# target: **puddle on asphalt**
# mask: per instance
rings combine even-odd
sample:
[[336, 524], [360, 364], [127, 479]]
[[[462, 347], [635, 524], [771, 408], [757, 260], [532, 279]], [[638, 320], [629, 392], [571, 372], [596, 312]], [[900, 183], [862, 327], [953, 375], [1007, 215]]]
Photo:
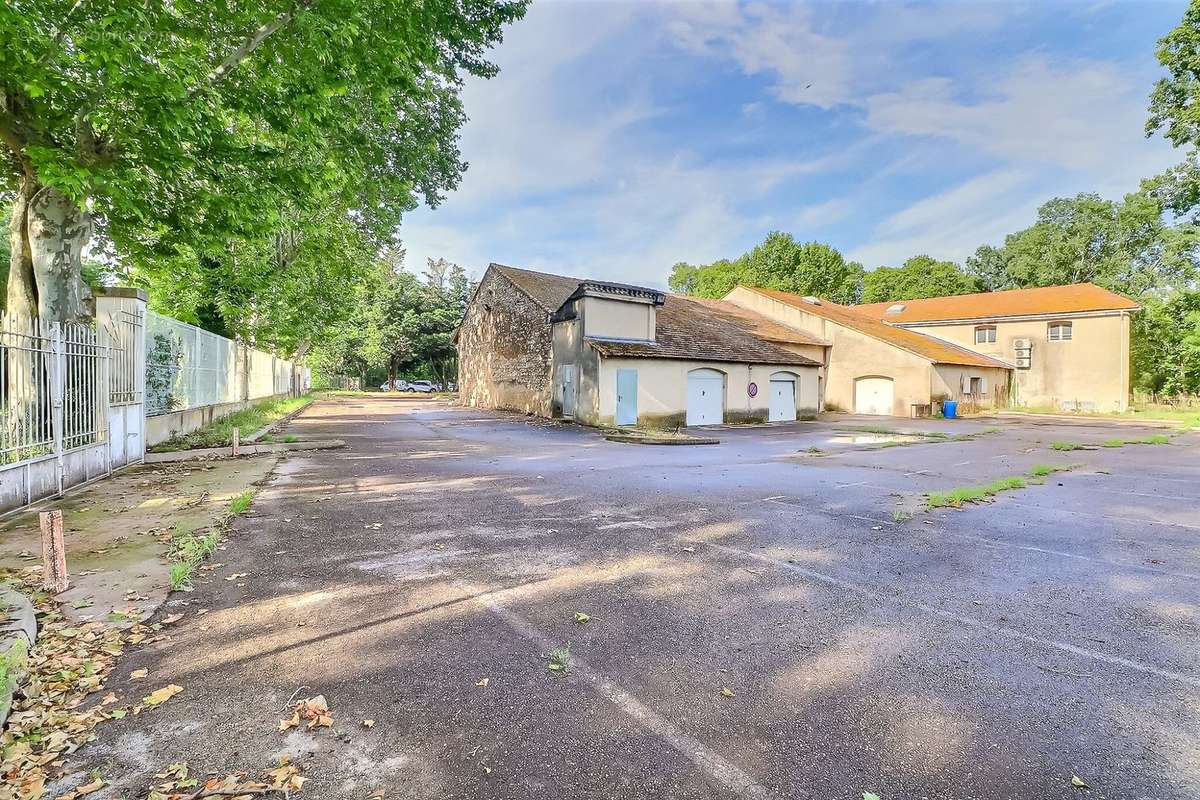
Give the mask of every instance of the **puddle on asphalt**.
[[926, 441], [925, 437], [905, 434], [848, 433], [835, 435], [828, 440], [830, 444], [850, 444], [855, 445], [866, 444], [905, 443]]

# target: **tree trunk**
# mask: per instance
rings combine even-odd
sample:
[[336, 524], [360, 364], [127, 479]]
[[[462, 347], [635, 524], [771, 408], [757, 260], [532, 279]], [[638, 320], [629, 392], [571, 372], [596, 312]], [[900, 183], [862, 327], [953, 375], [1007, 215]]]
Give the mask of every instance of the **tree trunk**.
[[8, 314], [24, 318], [35, 316], [46, 322], [85, 322], [94, 318], [94, 300], [81, 275], [83, 253], [90, 239], [92, 228], [90, 215], [57, 189], [38, 185], [33, 179], [25, 178], [14, 201], [10, 229], [11, 253], [6, 309]]

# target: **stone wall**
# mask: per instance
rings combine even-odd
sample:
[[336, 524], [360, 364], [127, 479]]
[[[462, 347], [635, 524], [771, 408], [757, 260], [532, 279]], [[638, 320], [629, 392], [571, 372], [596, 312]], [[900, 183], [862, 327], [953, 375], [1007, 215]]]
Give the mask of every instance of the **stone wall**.
[[550, 416], [551, 394], [551, 327], [548, 320], [548, 313], [495, 269], [488, 269], [467, 311], [458, 336], [459, 365], [458, 384], [460, 401], [464, 406], [505, 409], [546, 416]]

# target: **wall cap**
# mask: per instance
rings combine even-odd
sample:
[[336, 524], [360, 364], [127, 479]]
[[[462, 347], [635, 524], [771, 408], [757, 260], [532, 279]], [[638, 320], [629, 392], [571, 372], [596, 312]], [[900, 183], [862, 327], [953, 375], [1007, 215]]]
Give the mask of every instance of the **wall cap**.
[[130, 298], [138, 299], [144, 302], [148, 302], [148, 294], [146, 290], [140, 288], [130, 287], [101, 287], [93, 291], [97, 297]]

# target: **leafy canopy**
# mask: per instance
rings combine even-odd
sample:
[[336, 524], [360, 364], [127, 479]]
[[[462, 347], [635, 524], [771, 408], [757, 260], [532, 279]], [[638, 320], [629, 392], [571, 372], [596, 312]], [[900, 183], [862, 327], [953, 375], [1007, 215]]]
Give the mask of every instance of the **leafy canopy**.
[[844, 303], [857, 302], [862, 293], [862, 265], [848, 261], [832, 246], [816, 242], [799, 243], [789, 234], [776, 231], [769, 234], [762, 243], [734, 261], [720, 260], [710, 265], [696, 266], [680, 263], [674, 266], [668, 281], [671, 290], [703, 297], [721, 298], [739, 283], [757, 287], [781, 290], [804, 295], [814, 295]]
[[[8, 153], [0, 191], [29, 183], [57, 188], [94, 212], [116, 255], [150, 275], [179, 270], [178, 284], [189, 281], [188, 270], [203, 277], [205, 259], [222, 261], [221, 269], [238, 273], [263, 259], [255, 252], [281, 232], [311, 234], [332, 225], [343, 236], [353, 228], [364, 244], [377, 248], [390, 241], [402, 215], [420, 199], [432, 205], [456, 185], [464, 168], [455, 137], [465, 117], [458, 93], [465, 75], [490, 76], [496, 70], [484, 53], [501, 38], [502, 26], [523, 16], [526, 0], [293, 0], [265, 9], [261, 2], [189, 0], [151, 4], [114, 0], [11, 0], [0, 8], [0, 139]], [[239, 303], [237, 282], [217, 303]], [[178, 258], [166, 268], [153, 261]]]
[[966, 274], [953, 262], [936, 260], [926, 254], [908, 258], [901, 267], [879, 267], [864, 274], [862, 303], [872, 303], [911, 299], [917, 299], [972, 293], [985, 290], [982, 282], [972, 276]]

